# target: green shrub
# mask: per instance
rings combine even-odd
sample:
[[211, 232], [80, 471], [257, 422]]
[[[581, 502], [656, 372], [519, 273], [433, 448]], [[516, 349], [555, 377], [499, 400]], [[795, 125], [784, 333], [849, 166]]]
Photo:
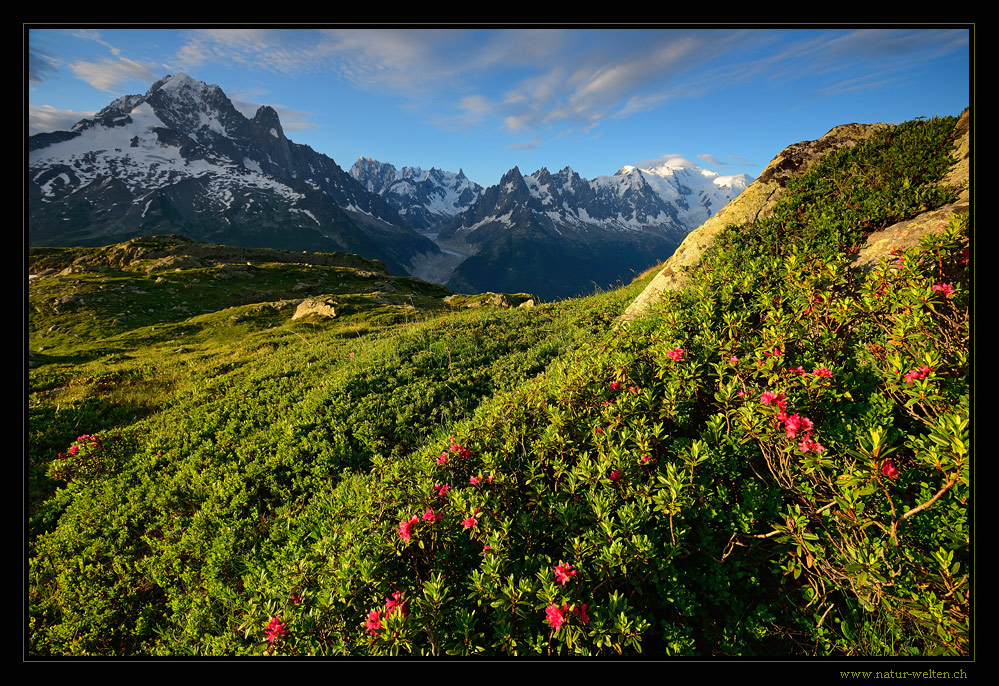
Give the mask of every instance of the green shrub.
[[[183, 362], [200, 373], [159, 411], [130, 422], [128, 436], [142, 437], [109, 453], [78, 442], [74, 459], [48, 458], [50, 476], [67, 480], [38, 510], [48, 515], [30, 550], [29, 615], [32, 654], [513, 655], [968, 655], [969, 617], [969, 278], [967, 217], [865, 273], [851, 268], [851, 258], [869, 233], [953, 197], [933, 186], [946, 169], [952, 120], [907, 123], [834, 155], [792, 184], [771, 218], [725, 231], [692, 272], [686, 289], [666, 295], [651, 314], [615, 331], [609, 324], [641, 286], [528, 310], [461, 312], [358, 333], [337, 323], [253, 331]], [[80, 415], [72, 408], [50, 415], [38, 437], [54, 445]]]

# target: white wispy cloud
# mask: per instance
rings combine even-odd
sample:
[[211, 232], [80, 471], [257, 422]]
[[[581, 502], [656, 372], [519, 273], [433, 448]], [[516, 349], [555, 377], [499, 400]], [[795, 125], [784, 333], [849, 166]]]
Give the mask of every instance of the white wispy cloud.
[[461, 97], [457, 107], [471, 116], [484, 117], [493, 113], [495, 109], [495, 105], [487, 98], [478, 94]]
[[706, 153], [701, 153], [696, 155], [697, 158], [702, 161], [711, 166], [717, 167], [721, 167], [728, 166], [729, 163], [720, 160], [713, 155]]
[[55, 76], [59, 64], [58, 60], [46, 54], [36, 50], [29, 49], [28, 56], [28, 77], [30, 83], [40, 83], [45, 79]]
[[81, 39], [93, 41], [107, 48], [114, 56], [119, 56], [121, 52], [119, 48], [104, 39], [100, 31], [92, 29], [75, 29], [70, 32], [71, 35]]
[[726, 159], [721, 159], [709, 153], [700, 153], [695, 156], [700, 161], [705, 163], [710, 168], [716, 169], [720, 168], [723, 169], [735, 166], [753, 166], [747, 158], [731, 155], [726, 155]]
[[510, 29], [494, 32], [481, 30], [470, 34], [469, 43], [474, 46], [468, 65], [468, 69], [479, 70], [498, 67], [504, 69], [514, 66], [534, 66], [553, 63], [561, 60], [566, 51], [571, 50], [576, 32], [562, 29]]
[[284, 131], [303, 130], [320, 128], [320, 124], [315, 122], [313, 113], [270, 102], [266, 91], [259, 88], [234, 91], [228, 94], [230, 100], [239, 112], [248, 118], [253, 118], [260, 107], [265, 104], [270, 105], [278, 114]]
[[890, 78], [877, 78], [878, 75], [870, 74], [859, 78], [849, 79], [828, 85], [813, 92], [811, 97], [817, 97], [875, 89], [884, 89], [893, 86], [899, 85], [904, 82], [904, 76], [897, 74], [889, 74]]
[[663, 165], [667, 165], [675, 167], [690, 166], [700, 166], [678, 154], [663, 154], [656, 158], [637, 162], [633, 166], [644, 169], [651, 169]]
[[828, 60], [838, 62], [854, 60], [872, 61], [877, 62], [900, 60], [907, 62], [921, 62], [957, 49], [965, 49], [969, 42], [969, 31], [964, 29], [865, 29], [851, 31], [828, 41], [822, 53], [822, 57]]
[[95, 88], [110, 93], [120, 93], [123, 85], [132, 79], [136, 79], [146, 84], [152, 83], [159, 77], [146, 65], [125, 57], [103, 58], [97, 61], [90, 61], [80, 60], [68, 65], [72, 72], [79, 78]]
[[65, 35], [82, 40], [95, 42], [108, 50], [112, 56], [94, 60], [78, 59], [67, 65], [74, 75], [95, 88], [108, 93], [120, 94], [124, 85], [129, 81], [136, 80], [147, 85], [158, 77], [154, 68], [155, 64], [149, 61], [141, 62], [123, 55], [120, 48], [105, 38], [102, 32], [92, 29], [74, 29], [65, 31]]
[[331, 59], [341, 75], [363, 88], [388, 89], [410, 97], [421, 97], [426, 95], [425, 89], [436, 87], [458, 77], [460, 73], [469, 68], [462, 56], [466, 32], [442, 29], [424, 30], [400, 29], [330, 29], [322, 31], [322, 38], [317, 47], [320, 52]]
[[181, 67], [189, 69], [211, 61], [216, 61], [293, 76], [301, 72], [333, 71], [361, 88], [377, 88], [411, 92], [428, 83], [444, 81], [453, 74], [468, 68], [467, 62], [455, 58], [457, 47], [468, 33], [456, 30], [367, 29], [230, 29], [192, 29], [175, 57]]
[[97, 112], [80, 112], [66, 109], [61, 110], [49, 105], [28, 105], [28, 118], [29, 136], [37, 133], [66, 130], [70, 129], [73, 125], [85, 118], [93, 117]]
[[[884, 30], [643, 29], [635, 30], [335, 28], [323, 29], [220, 29], [191, 30], [175, 58], [186, 69], [214, 60], [289, 75], [320, 70], [339, 76], [359, 88], [396, 96], [422, 110], [427, 120], [445, 129], [491, 127], [519, 136], [526, 132], [547, 135], [591, 131], [608, 119], [621, 119], [665, 107], [680, 99], [700, 98], [742, 83], [776, 84], [808, 80], [812, 93], [821, 96], [886, 85], [899, 69], [967, 47], [967, 31], [918, 29]], [[870, 73], [837, 78], [847, 64], [854, 68], [861, 63]], [[484, 90], [485, 83], [496, 84], [493, 90]]]
[[[811, 87], [806, 93], [813, 98], [868, 88], [884, 87], [901, 82], [909, 70], [947, 55], [967, 52], [969, 31], [961, 29], [864, 29], [862, 30], [805, 32], [803, 38], [785, 41], [784, 47], [761, 58], [748, 61], [738, 66], [735, 78], [753, 78], [780, 84], [806, 80]], [[842, 78], [841, 74], [851, 74], [849, 79]]]
[[[726, 50], [728, 32], [560, 30], [542, 29], [491, 30], [479, 29], [365, 29], [339, 28], [302, 30], [296, 29], [192, 29], [175, 57], [181, 68], [188, 69], [214, 61], [290, 75], [319, 70], [335, 73], [360, 88], [395, 94], [412, 101], [434, 103], [432, 120], [447, 127], [500, 123], [510, 132], [574, 125], [587, 130], [609, 116], [619, 117], [663, 105], [670, 96], [662, 88], [698, 64]], [[504, 85], [502, 92], [477, 92], [480, 82], [495, 80]], [[656, 85], [661, 92], [649, 92]]]
[[295, 109], [280, 105], [274, 105], [273, 107], [278, 114], [282, 127], [286, 131], [298, 131], [321, 128], [319, 124], [312, 120], [314, 114], [304, 111]]
[[[485, 123], [496, 111], [496, 105], [486, 97], [477, 94], [462, 97], [448, 113], [435, 113], [428, 118], [429, 122], [438, 127], [448, 131], [464, 131], [478, 127]], [[419, 109], [414, 107], [407, 107], [406, 110], [419, 116]]]
[[541, 141], [539, 137], [535, 136], [530, 140], [509, 145], [506, 149], [511, 150], [528, 150], [526, 151], [534, 150], [540, 147]]
[[503, 103], [511, 110], [506, 116], [506, 125], [513, 131], [546, 127], [566, 128], [589, 131], [607, 119], [627, 117], [637, 113], [662, 107], [678, 97], [692, 97], [704, 92], [704, 88], [682, 83], [682, 79], [705, 64], [735, 49], [744, 39], [739, 32], [719, 31], [653, 30], [652, 31], [574, 32], [574, 44], [559, 54], [555, 63], [541, 72], [524, 78], [506, 93]]
[[190, 70], [205, 63], [220, 62], [245, 68], [290, 75], [305, 71], [311, 71], [322, 66], [322, 51], [317, 49], [315, 38], [319, 33], [311, 30], [291, 30], [260, 28], [213, 28], [187, 31], [185, 44], [176, 52], [175, 59], [181, 69]]

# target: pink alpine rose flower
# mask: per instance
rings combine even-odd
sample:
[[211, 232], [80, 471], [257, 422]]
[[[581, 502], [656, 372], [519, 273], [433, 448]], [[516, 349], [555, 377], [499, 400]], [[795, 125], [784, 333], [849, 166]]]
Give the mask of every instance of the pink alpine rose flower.
[[547, 621], [552, 628], [557, 632], [565, 622], [564, 609], [554, 604], [553, 604], [546, 609], [546, 615]]
[[775, 393], [770, 391], [766, 391], [761, 396], [761, 402], [765, 405], [773, 405], [782, 410], [786, 407], [787, 401], [784, 393]]
[[382, 628], [381, 617], [381, 612], [378, 610], [371, 610], [369, 613], [368, 618], [365, 624], [366, 632], [373, 636]]
[[936, 284], [932, 286], [932, 290], [940, 292], [947, 298], [953, 297], [955, 290], [951, 285], [942, 283], [940, 284]]
[[794, 414], [784, 419], [785, 425], [785, 432], [787, 437], [793, 439], [797, 437], [799, 433], [807, 438], [813, 429], [813, 424], [811, 420], [798, 414]]
[[570, 577], [576, 575], [577, 571], [572, 568], [568, 563], [561, 563], [555, 567], [554, 572], [555, 578], [564, 586], [570, 579]]
[[281, 622], [280, 617], [273, 617], [270, 621], [265, 630], [265, 634], [268, 641], [273, 643], [289, 634], [285, 624]]
[[420, 520], [415, 514], [408, 520], [402, 520], [399, 525], [398, 532], [403, 541], [407, 543], [411, 540], [412, 533], [414, 525]]
[[882, 474], [892, 480], [896, 479], [900, 474], [900, 472], [891, 459], [885, 459], [880, 470]]
[[931, 370], [927, 365], [924, 365], [920, 368], [911, 370], [905, 375], [904, 379], [905, 383], [912, 384], [915, 380], [919, 380], [925, 378]]
[[818, 454], [824, 451], [825, 449], [822, 445], [811, 439], [807, 438], [799, 442], [799, 447], [801, 451], [806, 453], [812, 451]]
[[398, 610], [404, 617], [408, 614], [407, 602], [403, 600], [401, 591], [395, 591], [390, 598], [386, 599], [385, 608], [385, 612], [386, 616]]

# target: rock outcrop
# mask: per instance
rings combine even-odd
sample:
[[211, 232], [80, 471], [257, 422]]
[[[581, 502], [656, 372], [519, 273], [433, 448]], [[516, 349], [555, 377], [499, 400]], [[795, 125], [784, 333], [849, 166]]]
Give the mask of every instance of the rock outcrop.
[[336, 318], [336, 311], [337, 301], [330, 296], [318, 296], [320, 297], [307, 298], [300, 303], [292, 317], [293, 321], [307, 316], [314, 315], [325, 318]]
[[957, 201], [936, 209], [925, 212], [913, 218], [888, 227], [869, 236], [865, 246], [856, 257], [853, 267], [864, 269], [871, 269], [883, 258], [889, 255], [892, 249], [914, 247], [925, 234], [945, 231], [954, 215], [969, 214], [970, 207], [970, 112], [966, 109], [960, 117], [955, 127], [958, 137], [953, 154], [956, 163], [940, 183], [959, 189], [959, 196]]
[[[663, 291], [680, 289], [685, 281], [685, 268], [696, 265], [717, 236], [726, 226], [743, 224], [768, 215], [782, 196], [788, 180], [806, 172], [834, 151], [855, 145], [890, 125], [881, 123], [865, 125], [854, 123], [835, 127], [819, 140], [801, 142], [788, 147], [774, 158], [759, 177], [737, 197], [697, 229], [690, 233], [676, 251], [664, 264], [659, 273], [618, 319], [619, 324], [629, 322], [648, 310]], [[946, 228], [953, 213], [967, 212], [970, 204], [969, 175], [969, 111], [965, 110], [955, 126], [959, 136], [954, 153], [957, 162], [943, 181], [947, 185], [962, 189], [960, 199], [953, 204], [927, 212], [871, 235], [855, 261], [855, 266], [862, 267], [876, 263], [893, 248], [914, 246], [924, 234]]]

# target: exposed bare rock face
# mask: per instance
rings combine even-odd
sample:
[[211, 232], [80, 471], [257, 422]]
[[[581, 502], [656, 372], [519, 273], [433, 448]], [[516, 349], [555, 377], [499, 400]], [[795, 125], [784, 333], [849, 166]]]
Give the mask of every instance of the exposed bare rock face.
[[[696, 265], [717, 236], [726, 226], [744, 224], [769, 215], [780, 198], [789, 179], [804, 173], [834, 151], [855, 145], [890, 125], [882, 123], [864, 125], [855, 123], [835, 127], [820, 139], [792, 144], [774, 158], [759, 177], [738, 196], [698, 228], [689, 234], [678, 249], [666, 262], [659, 273], [618, 319], [619, 324], [631, 321], [649, 309], [663, 291], [680, 289], [685, 281], [684, 268]], [[970, 202], [969, 177], [969, 111], [965, 110], [955, 126], [959, 136], [954, 153], [957, 162], [944, 180], [944, 184], [963, 189], [958, 202], [925, 213], [871, 235], [855, 261], [855, 266], [862, 268], [872, 265], [894, 248], [914, 246], [924, 234], [945, 229], [954, 213], [968, 212]]]
[[953, 154], [957, 161], [942, 181], [942, 185], [947, 185], [959, 189], [959, 196], [957, 201], [939, 208], [925, 212], [911, 219], [900, 222], [870, 235], [865, 246], [857, 256], [854, 262], [854, 267], [866, 270], [871, 269], [875, 266], [895, 248], [908, 248], [916, 246], [922, 237], [930, 233], [942, 232], [949, 226], [952, 216], [970, 213], [970, 112], [966, 109], [960, 117], [955, 127], [958, 137]]
[[300, 303], [292, 317], [295, 320], [312, 315], [327, 318], [332, 318], [336, 317], [336, 300], [330, 296], [320, 296], [318, 297], [307, 298]]

